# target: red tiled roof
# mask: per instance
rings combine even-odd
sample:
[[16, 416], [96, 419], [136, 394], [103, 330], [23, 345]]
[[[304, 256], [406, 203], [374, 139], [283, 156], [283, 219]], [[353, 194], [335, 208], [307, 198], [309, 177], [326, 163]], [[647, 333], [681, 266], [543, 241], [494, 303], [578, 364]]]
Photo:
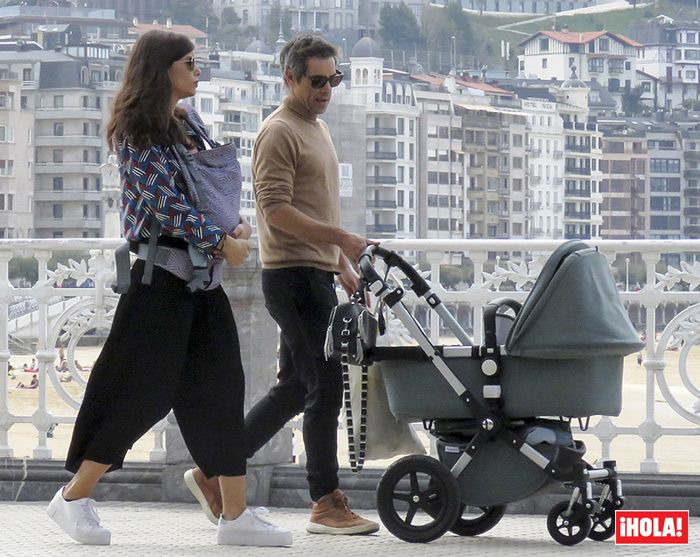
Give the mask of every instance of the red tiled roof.
[[162, 30], [182, 34], [191, 39], [198, 39], [207, 37], [206, 33], [190, 25], [180, 25], [174, 24], [169, 27], [163, 24], [152, 24], [140, 23], [129, 28], [129, 32], [140, 36], [151, 30]]
[[569, 31], [565, 32], [561, 31], [539, 31], [521, 42], [520, 45], [524, 44], [540, 35], [546, 36], [563, 43], [572, 44], [586, 44], [600, 37], [605, 35], [634, 47], [641, 47], [643, 45], [623, 35], [605, 31], [581, 32]]

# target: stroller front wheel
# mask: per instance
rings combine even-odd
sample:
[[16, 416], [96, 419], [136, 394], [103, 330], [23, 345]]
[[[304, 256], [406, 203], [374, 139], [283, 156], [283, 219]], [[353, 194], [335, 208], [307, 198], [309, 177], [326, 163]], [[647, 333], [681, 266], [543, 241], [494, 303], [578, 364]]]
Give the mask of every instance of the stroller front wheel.
[[571, 546], [579, 543], [587, 537], [591, 529], [591, 522], [586, 509], [582, 504], [577, 502], [573, 504], [569, 512], [569, 501], [562, 501], [552, 507], [547, 516], [547, 528], [549, 533], [554, 540], [563, 545]]
[[461, 513], [461, 504], [457, 480], [446, 466], [434, 458], [423, 455], [410, 455], [400, 459], [387, 468], [378, 485], [377, 492], [377, 507], [379, 516], [385, 526], [393, 535], [405, 541], [415, 543], [427, 543], [440, 537], [454, 525]]

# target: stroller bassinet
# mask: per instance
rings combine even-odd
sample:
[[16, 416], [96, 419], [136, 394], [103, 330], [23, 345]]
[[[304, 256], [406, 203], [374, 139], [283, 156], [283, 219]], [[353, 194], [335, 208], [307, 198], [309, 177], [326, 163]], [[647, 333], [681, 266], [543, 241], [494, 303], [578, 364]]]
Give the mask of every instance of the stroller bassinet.
[[[548, 528], [554, 540], [570, 546], [586, 538], [605, 539], [614, 534], [614, 510], [624, 504], [613, 460], [595, 470], [582, 460], [586, 446], [572, 439], [568, 420], [596, 415], [619, 415], [621, 406], [623, 356], [639, 350], [642, 345], [623, 307], [604, 255], [578, 241], [564, 243], [551, 255], [523, 306], [506, 298], [492, 301], [484, 310], [484, 343], [476, 347], [417, 271], [396, 254], [372, 245], [360, 260], [361, 276], [373, 293], [383, 299], [416, 340], [419, 346], [374, 348], [368, 355], [374, 372], [382, 372], [392, 413], [401, 420], [422, 421], [437, 439], [439, 462], [429, 457], [408, 456], [388, 468], [378, 487], [378, 509], [383, 522], [392, 533], [408, 541], [431, 541], [449, 530], [465, 535], [479, 534], [493, 527], [503, 514], [507, 503], [527, 497], [554, 479], [573, 485], [574, 491], [570, 500], [554, 506], [548, 517]], [[382, 257], [388, 266], [402, 269], [417, 296], [423, 297], [462, 342], [462, 346], [434, 346], [403, 304], [403, 287], [390, 287], [378, 274], [371, 263], [373, 255]], [[461, 517], [465, 507], [479, 507], [482, 514], [473, 520]], [[411, 524], [419, 510], [431, 517], [427, 524]], [[602, 485], [601, 497], [593, 499], [591, 481]], [[427, 477], [429, 486], [422, 489], [416, 475]], [[508, 323], [506, 343], [500, 333]], [[511, 308], [514, 319], [502, 311]]]

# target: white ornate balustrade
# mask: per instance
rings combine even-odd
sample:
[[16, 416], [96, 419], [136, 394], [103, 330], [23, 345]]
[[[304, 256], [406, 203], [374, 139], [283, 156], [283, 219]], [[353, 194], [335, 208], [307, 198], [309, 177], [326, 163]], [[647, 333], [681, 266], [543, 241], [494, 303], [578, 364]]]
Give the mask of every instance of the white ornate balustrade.
[[[668, 439], [684, 440], [689, 455], [700, 456], [700, 369], [694, 369], [690, 362], [700, 360], [700, 240], [672, 241], [591, 241], [608, 257], [621, 288], [620, 296], [635, 317], [645, 324], [646, 348], [640, 384], [643, 391], [643, 405], [630, 414], [630, 404], [623, 399], [623, 414], [618, 418], [593, 419], [587, 432], [600, 441], [602, 458], [615, 457], [616, 444], [634, 440], [644, 446], [639, 465], [640, 472], [659, 472], [668, 453], [663, 443]], [[37, 339], [36, 355], [39, 369], [38, 403], [34, 413], [27, 415], [11, 414], [8, 405], [8, 376], [0, 372], [0, 457], [13, 457], [13, 450], [8, 441], [8, 431], [14, 424], [29, 423], [36, 429], [36, 446], [33, 451], [34, 458], [52, 458], [46, 436], [54, 424], [71, 424], [75, 414], [57, 415], [48, 406], [48, 391], [53, 388], [72, 409], [77, 409], [80, 401], [60, 380], [54, 365], [59, 344], [64, 345], [75, 384], [85, 387], [84, 375], [74, 368], [74, 352], [85, 333], [93, 329], [109, 327], [117, 299], [109, 287], [113, 280], [112, 251], [120, 240], [97, 240], [65, 239], [61, 240], [0, 240], [0, 365], [6, 367], [11, 354], [10, 342], [28, 331]], [[462, 321], [469, 325], [475, 339], [481, 338], [482, 307], [492, 299], [505, 294], [522, 302], [538, 275], [547, 256], [561, 242], [533, 240], [391, 240], [382, 244], [390, 249], [424, 253], [430, 265], [430, 279], [436, 292], [452, 308], [459, 308]], [[463, 265], [473, 269], [473, 275], [462, 290], [445, 289], [439, 284], [446, 252], [463, 255]], [[13, 287], [9, 281], [8, 266], [13, 257], [35, 257], [38, 263], [38, 280], [32, 287]], [[51, 257], [65, 251], [91, 253], [86, 259], [53, 268], [47, 266]], [[164, 460], [162, 423], [155, 428], [155, 440], [151, 460]], [[441, 335], [439, 316], [431, 311], [428, 326], [433, 341], [437, 343]], [[644, 265], [644, 274], [637, 289], [638, 277], [630, 281], [630, 265]], [[62, 282], [74, 278], [76, 287], [64, 288]], [[630, 423], [629, 415], [642, 417]], [[664, 404], [664, 412], [658, 412], [660, 401]]]

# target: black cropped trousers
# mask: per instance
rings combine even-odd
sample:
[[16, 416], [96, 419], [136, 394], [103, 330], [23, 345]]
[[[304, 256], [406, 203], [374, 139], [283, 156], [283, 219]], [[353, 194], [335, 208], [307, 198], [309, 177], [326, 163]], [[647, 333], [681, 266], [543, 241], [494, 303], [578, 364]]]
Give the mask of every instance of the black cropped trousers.
[[194, 460], [207, 476], [240, 476], [246, 473], [243, 408], [245, 384], [236, 326], [229, 301], [221, 287], [208, 291], [188, 292], [185, 281], [158, 267], [154, 268], [151, 286], [141, 284], [144, 262], [139, 259], [131, 270], [131, 288], [119, 300], [109, 336], [91, 372], [82, 404], [77, 417], [66, 463], [67, 469], [75, 473], [84, 459], [110, 465], [109, 471], [121, 468], [126, 454], [133, 444], [172, 409], [186, 444]]

